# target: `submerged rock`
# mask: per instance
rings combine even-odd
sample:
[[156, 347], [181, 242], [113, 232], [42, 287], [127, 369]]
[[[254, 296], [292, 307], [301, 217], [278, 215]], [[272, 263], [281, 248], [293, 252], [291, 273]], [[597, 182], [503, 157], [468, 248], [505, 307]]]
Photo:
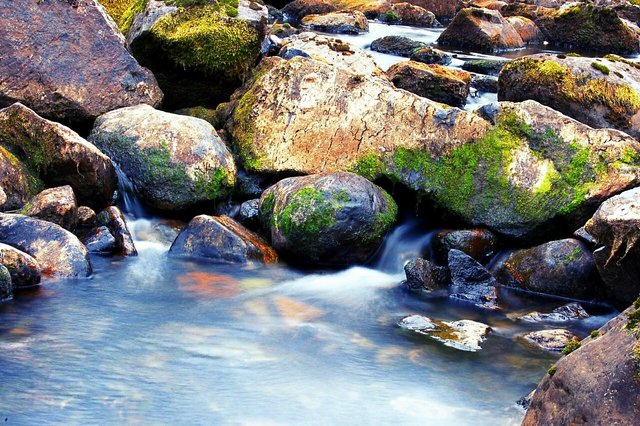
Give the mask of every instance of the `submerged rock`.
[[504, 261], [497, 263], [492, 270], [502, 284], [526, 290], [567, 297], [583, 299], [590, 299], [596, 296], [601, 282], [591, 253], [583, 243], [574, 239], [564, 239], [543, 244], [529, 249], [512, 252]]
[[370, 47], [372, 51], [404, 57], [411, 57], [416, 50], [427, 48], [426, 44], [422, 42], [413, 40], [403, 36], [384, 36], [373, 41]]
[[68, 185], [47, 189], [41, 192], [27, 203], [19, 213], [45, 220], [56, 224], [70, 231], [74, 230], [78, 223], [77, 201], [73, 189]]
[[499, 11], [479, 8], [468, 8], [460, 11], [438, 39], [437, 43], [442, 46], [447, 46], [487, 52], [501, 51], [511, 49], [523, 48], [524, 43], [519, 34], [510, 22], [503, 18]]
[[230, 218], [225, 216], [215, 217], [204, 215], [194, 217], [177, 237], [169, 251], [170, 256], [177, 257], [198, 258], [229, 263], [248, 263], [252, 262], [269, 263], [275, 263], [278, 259], [276, 252], [256, 234], [248, 230]]
[[109, 158], [72, 130], [60, 124], [42, 118], [33, 111], [21, 104], [17, 103], [0, 110], [0, 145], [21, 161], [39, 178], [49, 187], [70, 185], [81, 203], [91, 206], [102, 207], [111, 202], [117, 185], [117, 180], [115, 170]]
[[92, 270], [87, 249], [73, 234], [59, 226], [52, 223], [22, 215], [10, 214], [0, 214], [0, 242], [13, 246], [30, 255], [39, 263], [43, 275], [56, 278], [77, 278], [90, 276]]
[[522, 337], [525, 341], [541, 349], [552, 352], [561, 352], [570, 342], [579, 340], [578, 336], [568, 330], [560, 329], [553, 329], [551, 330], [544, 330], [527, 333]]
[[41, 279], [40, 266], [38, 262], [30, 255], [11, 246], [6, 244], [0, 243], [0, 264], [7, 268], [11, 276], [11, 280], [15, 288], [20, 288], [31, 287], [39, 284]]
[[617, 317], [608, 322], [600, 331], [596, 337], [588, 337], [581, 342], [581, 347], [558, 361], [553, 369], [553, 375], [548, 375], [539, 383], [523, 422], [523, 426], [534, 426], [544, 424], [599, 424], [634, 425], [640, 417], [640, 404], [638, 400], [640, 393], [640, 344], [638, 331], [629, 326], [629, 317], [638, 307], [631, 307]]
[[215, 201], [226, 197], [235, 183], [236, 169], [232, 155], [210, 124], [201, 119], [158, 111], [145, 104], [112, 111], [97, 118], [89, 139], [111, 156], [131, 181], [144, 202], [155, 208], [171, 211], [182, 210], [199, 203]]
[[474, 60], [469, 60], [464, 62], [462, 66], [464, 70], [481, 74], [493, 76], [498, 76], [503, 68], [509, 61], [507, 60], [479, 59]]
[[13, 287], [12, 283], [11, 276], [8, 269], [4, 265], [0, 264], [0, 302], [11, 298], [13, 293]]
[[396, 220], [397, 207], [393, 199], [382, 189], [363, 178], [352, 173], [337, 172], [283, 179], [265, 191], [260, 200], [260, 212], [265, 228], [270, 231], [270, 236], [273, 247], [284, 256], [312, 265], [346, 265], [365, 262], [378, 248], [384, 236]]
[[401, 328], [423, 335], [440, 342], [449, 347], [464, 351], [473, 352], [479, 351], [482, 343], [491, 329], [488, 325], [478, 322], [470, 320], [446, 321], [435, 320], [421, 315], [412, 315], [402, 319], [398, 324]]
[[529, 322], [563, 322], [581, 320], [589, 317], [590, 316], [579, 303], [574, 302], [569, 304], [561, 306], [553, 310], [549, 313], [532, 312], [517, 319]]
[[303, 18], [301, 22], [302, 28], [315, 31], [338, 34], [352, 34], [356, 35], [365, 32], [369, 32], [369, 27], [367, 19], [363, 13], [358, 11], [344, 12], [329, 13], [321, 15], [308, 15]]
[[599, 247], [593, 254], [597, 268], [603, 281], [607, 297], [620, 309], [632, 303], [640, 292], [640, 218], [640, 188], [635, 188], [615, 196], [604, 202], [585, 226], [586, 232], [591, 235]]
[[118, 207], [110, 206], [99, 214], [96, 219], [96, 222], [106, 227], [115, 240], [114, 253], [125, 256], [137, 256], [137, 252], [130, 232], [127, 226], [124, 216]]
[[127, 50], [125, 40], [96, 0], [81, 1], [39, 1], [13, 2], [5, 7], [0, 15], [0, 78], [0, 107], [7, 106], [15, 102], [22, 102], [43, 116], [64, 122], [85, 123], [104, 113], [121, 107], [146, 103], [157, 106], [163, 98], [153, 75], [146, 69], [140, 66]]
[[495, 279], [482, 265], [460, 250], [452, 249], [448, 253], [448, 267], [450, 271], [452, 284], [450, 297], [472, 303], [477, 306], [482, 308], [494, 310], [500, 309], [497, 302], [497, 290], [495, 286], [497, 283]]
[[421, 258], [417, 258], [406, 263], [404, 269], [407, 280], [407, 285], [412, 289], [423, 289], [430, 291], [446, 288], [450, 282], [451, 278], [448, 268], [435, 265], [427, 260]]

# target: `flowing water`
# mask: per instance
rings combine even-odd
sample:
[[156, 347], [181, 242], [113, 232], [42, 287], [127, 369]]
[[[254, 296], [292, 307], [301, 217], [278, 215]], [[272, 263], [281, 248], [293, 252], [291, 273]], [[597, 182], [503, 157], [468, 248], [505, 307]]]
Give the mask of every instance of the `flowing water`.
[[[401, 283], [403, 262], [428, 251], [431, 234], [416, 222], [405, 222], [389, 235], [375, 262], [369, 267], [354, 267], [343, 271], [312, 273], [283, 266], [232, 266], [171, 259], [166, 255], [177, 224], [148, 218], [123, 187], [125, 206], [140, 256], [122, 259], [92, 257], [95, 273], [88, 279], [46, 282], [40, 289], [17, 295], [14, 300], [0, 305], [0, 421], [9, 424], [110, 424], [119, 423], [166, 424], [404, 424], [507, 425], [520, 423], [523, 413], [514, 402], [531, 391], [557, 357], [522, 344], [516, 337], [526, 331], [553, 326], [522, 324], [501, 313], [486, 312], [461, 303], [409, 292]], [[471, 319], [484, 322], [494, 328], [478, 353], [462, 352], [402, 331], [395, 325], [403, 316], [420, 313], [440, 320]], [[551, 309], [566, 302], [502, 291], [509, 313]], [[440, 31], [373, 24], [371, 34], [352, 39], [364, 47], [373, 39], [390, 32], [433, 42]], [[586, 306], [595, 316], [569, 325], [583, 337], [615, 314], [599, 306]], [[385, 66], [402, 59], [373, 54]]]

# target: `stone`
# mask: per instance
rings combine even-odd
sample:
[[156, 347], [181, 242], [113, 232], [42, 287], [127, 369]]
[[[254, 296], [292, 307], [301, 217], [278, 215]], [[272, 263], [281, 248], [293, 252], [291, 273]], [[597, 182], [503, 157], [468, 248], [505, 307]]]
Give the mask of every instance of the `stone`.
[[599, 128], [615, 128], [636, 137], [640, 137], [640, 90], [638, 86], [640, 79], [640, 66], [623, 58], [610, 56], [601, 59], [550, 54], [537, 54], [514, 60], [505, 66], [499, 80], [498, 99], [515, 102], [532, 99], [559, 111], [592, 127]]
[[382, 189], [362, 177], [352, 173], [338, 172], [288, 178], [280, 181], [266, 190], [260, 198], [260, 212], [265, 229], [270, 233], [270, 241], [276, 251], [285, 257], [306, 264], [339, 266], [363, 263], [370, 258], [379, 247], [385, 234], [396, 221], [397, 207], [393, 199]]
[[497, 283], [495, 279], [482, 265], [460, 250], [452, 249], [448, 252], [448, 266], [451, 276], [452, 285], [450, 297], [456, 299], [473, 304], [484, 309], [495, 310], [499, 310], [497, 290], [495, 286]]
[[259, 206], [260, 202], [259, 198], [246, 201], [241, 204], [237, 217], [238, 222], [239, 222], [244, 226], [250, 229], [255, 229], [259, 228], [260, 224], [260, 213]]
[[495, 77], [484, 75], [476, 74], [471, 76], [472, 78], [470, 86], [480, 92], [493, 93], [498, 93], [498, 79]]
[[493, 76], [498, 76], [503, 68], [509, 61], [505, 60], [481, 59], [477, 59], [473, 60], [469, 60], [464, 62], [462, 66], [463, 70], [476, 73]]
[[389, 5], [381, 7], [377, 15], [377, 19], [388, 24], [404, 25], [416, 27], [425, 27], [430, 28], [442, 26], [437, 20], [434, 14], [430, 11], [418, 6], [408, 3], [393, 3]]
[[390, 3], [402, 3], [407, 2], [413, 5], [421, 7], [426, 10], [431, 11], [440, 22], [447, 22], [451, 21], [458, 11], [464, 7], [464, 0], [390, 0]]
[[545, 40], [544, 36], [535, 23], [535, 22], [528, 18], [520, 16], [511, 16], [504, 19], [511, 24], [522, 39], [525, 44], [542, 44]]
[[53, 278], [81, 278], [89, 276], [92, 272], [87, 250], [77, 237], [56, 224], [22, 215], [12, 214], [0, 214], [0, 242], [10, 245], [30, 255], [39, 263], [42, 275]]
[[428, 47], [425, 43], [419, 41], [415, 41], [409, 38], [402, 36], [384, 36], [373, 41], [370, 47], [372, 51], [398, 56], [407, 57], [411, 57], [415, 51]]
[[0, 211], [8, 211], [20, 209], [32, 197], [36, 195], [38, 191], [42, 189], [43, 184], [38, 175], [31, 170], [20, 160], [13, 154], [1, 145], [2, 142], [0, 138]]
[[80, 203], [95, 207], [103, 207], [111, 202], [117, 185], [116, 173], [110, 159], [93, 145], [65, 126], [42, 118], [33, 111], [23, 105], [17, 103], [0, 110], [0, 145], [34, 172], [36, 181], [32, 184], [34, 188], [40, 187], [38, 178], [49, 187], [70, 185]]
[[517, 319], [528, 322], [564, 322], [580, 320], [591, 317], [578, 302], [573, 302], [554, 309], [549, 313], [532, 312]]
[[478, 322], [470, 320], [446, 321], [435, 320], [421, 315], [411, 315], [400, 320], [398, 325], [402, 328], [421, 335], [424, 335], [445, 345], [462, 351], [475, 352], [481, 350], [481, 344], [486, 338], [491, 329], [488, 325]]
[[528, 343], [543, 350], [553, 352], [560, 352], [564, 349], [566, 345], [575, 340], [579, 340], [579, 338], [573, 333], [567, 330], [561, 329], [553, 329], [549, 330], [544, 330], [527, 333], [522, 338]]
[[95, 221], [96, 215], [95, 211], [89, 207], [85, 206], [79, 206], [77, 214], [78, 218], [78, 226], [84, 227], [93, 225], [94, 221]]
[[605, 293], [615, 306], [621, 309], [633, 302], [640, 292], [640, 243], [640, 188], [635, 188], [613, 197], [604, 202], [584, 227], [586, 232], [593, 237], [595, 244], [600, 248], [593, 253], [596, 266], [603, 281]]
[[8, 270], [4, 265], [0, 264], [0, 302], [7, 300], [11, 298], [13, 293], [13, 287], [10, 274]]
[[411, 289], [416, 290], [421, 289], [429, 291], [435, 291], [447, 287], [451, 280], [449, 271], [446, 267], [438, 266], [425, 259], [417, 258], [408, 262], [404, 265], [404, 269], [407, 280], [407, 284]]
[[92, 229], [83, 241], [89, 252], [93, 253], [109, 255], [117, 252], [117, 245], [116, 240], [109, 230], [106, 226], [100, 226]]
[[409, 58], [413, 61], [429, 64], [449, 65], [452, 60], [452, 56], [449, 54], [441, 50], [428, 47], [422, 47], [424, 48], [413, 49]]
[[573, 239], [564, 239], [546, 243], [527, 249], [514, 251], [504, 260], [495, 264], [492, 269], [494, 274], [502, 284], [520, 289], [542, 293], [578, 299], [589, 300], [596, 296], [601, 286], [600, 278], [590, 250], [580, 241]]
[[192, 219], [187, 226], [179, 234], [169, 250], [169, 255], [173, 257], [180, 257], [202, 259], [225, 263], [239, 264], [256, 262], [270, 264], [278, 261], [278, 257], [275, 251], [260, 237], [226, 216], [215, 217], [204, 215], [200, 215]]
[[388, 79], [393, 82], [395, 86], [401, 89], [407, 90], [420, 96], [428, 98], [438, 102], [444, 103], [449, 105], [461, 107], [465, 105], [469, 92], [471, 77], [469, 73], [435, 64], [427, 64], [411, 61], [397, 63], [390, 67], [387, 72]]
[[205, 121], [197, 118], [167, 113], [156, 110], [146, 104], [112, 111], [99, 117], [96, 121], [89, 139], [106, 152], [131, 181], [144, 202], [155, 208], [168, 211], [179, 211], [204, 202], [210, 202], [222, 199], [228, 195], [235, 182], [236, 169], [233, 157], [212, 126]]
[[162, 101], [162, 94], [153, 75], [146, 69], [140, 66], [127, 50], [125, 40], [96, 0], [87, 0], [82, 2], [46, 1], [12, 2], [4, 7], [0, 19], [0, 56], [4, 58], [0, 65], [0, 107], [5, 107], [19, 101], [44, 117], [67, 123], [87, 124], [99, 115], [117, 108], [144, 103], [156, 106]]
[[337, 34], [351, 34], [355, 35], [369, 31], [369, 27], [367, 19], [362, 12], [355, 11], [351, 12], [341, 12], [329, 13], [321, 15], [308, 15], [303, 18], [301, 22], [302, 29]]
[[324, 14], [338, 11], [340, 8], [338, 4], [330, 0], [295, 0], [287, 3], [282, 9], [282, 10], [289, 22], [295, 25], [299, 24], [304, 17], [313, 14]]
[[438, 45], [486, 52], [496, 52], [520, 48], [524, 47], [524, 42], [512, 24], [505, 20], [499, 12], [494, 10], [478, 8], [461, 9], [437, 40]]
[[78, 211], [76, 198], [71, 186], [67, 185], [59, 187], [46, 189], [38, 194], [27, 203], [19, 213], [51, 222], [56, 224], [70, 231], [74, 230], [78, 223]]
[[40, 266], [38, 262], [30, 255], [11, 246], [6, 244], [0, 243], [0, 264], [7, 268], [10, 274], [12, 283], [16, 289], [27, 288], [38, 285], [41, 279]]
[[441, 264], [447, 264], [448, 254], [451, 249], [456, 249], [463, 252], [482, 264], [486, 264], [493, 256], [496, 252], [498, 247], [498, 239], [496, 235], [487, 229], [477, 228], [476, 229], [458, 230], [443, 230], [436, 233], [432, 241], [433, 257]]
[[115, 248], [114, 253], [125, 256], [137, 256], [137, 251], [130, 232], [127, 226], [124, 216], [118, 207], [110, 206], [104, 210], [97, 216], [96, 221], [99, 224], [106, 227], [114, 238], [115, 242]]
[[553, 375], [546, 375], [539, 384], [523, 421], [523, 426], [531, 426], [545, 424], [587, 424], [634, 425], [640, 417], [640, 404], [638, 400], [640, 393], [640, 355], [639, 332], [627, 328], [630, 314], [638, 307], [631, 307], [602, 327], [597, 336], [584, 339], [581, 343], [581, 347], [558, 361], [553, 370]]

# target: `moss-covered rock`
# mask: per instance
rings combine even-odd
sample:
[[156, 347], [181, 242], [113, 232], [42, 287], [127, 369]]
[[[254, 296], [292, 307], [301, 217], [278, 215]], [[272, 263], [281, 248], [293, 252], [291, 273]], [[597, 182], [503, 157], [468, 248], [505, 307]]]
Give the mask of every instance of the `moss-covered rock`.
[[419, 27], [441, 27], [441, 24], [437, 20], [435, 15], [431, 11], [427, 10], [422, 7], [411, 4], [407, 2], [387, 4], [380, 7], [377, 14], [377, 19], [388, 24], [405, 25]]
[[498, 96], [500, 100], [517, 101], [532, 99], [551, 107], [593, 127], [602, 128], [616, 128], [636, 137], [640, 136], [640, 91], [637, 87], [640, 80], [640, 65], [616, 56], [608, 56], [603, 59], [596, 59], [563, 55], [539, 54], [518, 59], [507, 64], [500, 75]]
[[119, 109], [103, 115], [97, 119], [89, 139], [108, 153], [132, 182], [144, 201], [151, 206], [162, 210], [179, 211], [200, 203], [220, 200], [228, 195], [235, 182], [236, 169], [232, 156], [211, 125], [201, 119], [158, 111], [146, 105]]
[[136, 15], [143, 12], [147, 4], [148, 0], [98, 0], [105, 8], [108, 14], [113, 18], [121, 32], [126, 35], [131, 27], [131, 26]]
[[290, 259], [313, 265], [345, 265], [364, 262], [372, 255], [379, 246], [384, 236], [396, 220], [397, 206], [389, 194], [360, 176], [350, 173], [328, 173], [301, 177], [284, 179], [265, 191], [260, 200], [260, 214], [264, 225], [270, 232], [272, 244], [277, 251]]
[[31, 170], [20, 160], [13, 154], [5, 148], [0, 145], [0, 186], [1, 190], [0, 199], [0, 211], [6, 211], [15, 210], [20, 208], [44, 186], [37, 174]]

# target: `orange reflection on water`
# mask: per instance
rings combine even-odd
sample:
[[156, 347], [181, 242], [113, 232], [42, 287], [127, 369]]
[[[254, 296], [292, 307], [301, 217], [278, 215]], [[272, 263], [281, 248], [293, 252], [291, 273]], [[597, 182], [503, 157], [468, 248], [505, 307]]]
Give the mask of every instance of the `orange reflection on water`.
[[238, 281], [231, 276], [207, 272], [196, 271], [183, 274], [177, 278], [180, 290], [191, 295], [201, 299], [227, 298], [235, 296], [240, 293], [240, 286]]

